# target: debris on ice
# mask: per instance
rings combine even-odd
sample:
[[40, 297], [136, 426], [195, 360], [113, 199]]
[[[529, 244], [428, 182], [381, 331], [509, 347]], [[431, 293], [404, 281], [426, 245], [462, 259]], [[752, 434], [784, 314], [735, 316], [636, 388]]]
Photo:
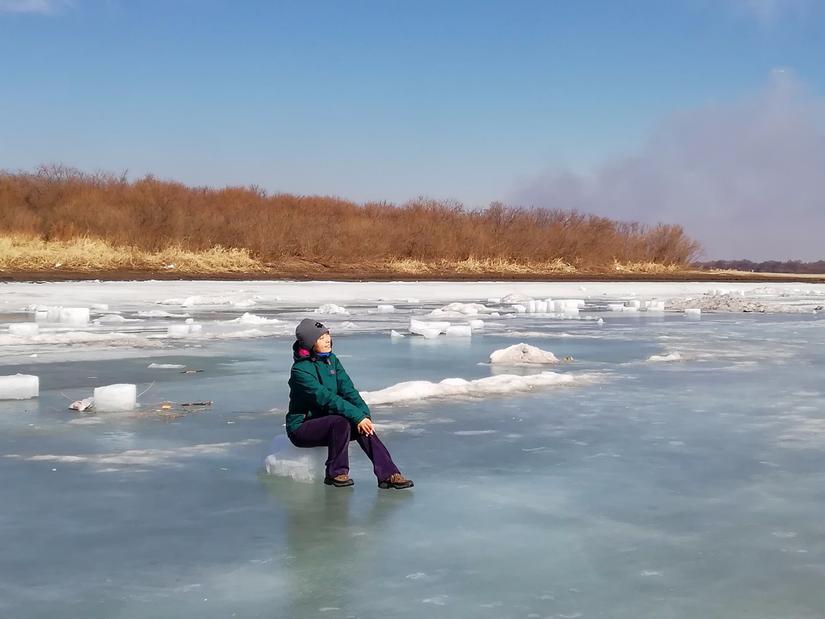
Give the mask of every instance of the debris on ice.
[[69, 406], [69, 410], [73, 410], [77, 411], [82, 412], [86, 411], [92, 408], [94, 404], [93, 398], [87, 398], [79, 400], [72, 402]]

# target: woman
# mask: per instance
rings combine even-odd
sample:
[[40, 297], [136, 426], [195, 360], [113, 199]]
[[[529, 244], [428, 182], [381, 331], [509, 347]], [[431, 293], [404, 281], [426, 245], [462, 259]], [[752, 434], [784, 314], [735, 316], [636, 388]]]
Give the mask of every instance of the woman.
[[349, 477], [348, 450], [350, 440], [356, 440], [372, 462], [379, 487], [400, 489], [413, 487], [413, 482], [405, 478], [393, 462], [386, 448], [376, 435], [368, 407], [354, 386], [337, 357], [332, 352], [332, 340], [329, 330], [320, 322], [308, 318], [301, 321], [296, 329], [296, 341], [293, 346], [294, 360], [289, 381], [290, 399], [286, 422], [287, 436], [296, 447], [309, 447], [328, 446], [328, 454], [324, 483], [337, 487], [353, 486], [354, 481]]

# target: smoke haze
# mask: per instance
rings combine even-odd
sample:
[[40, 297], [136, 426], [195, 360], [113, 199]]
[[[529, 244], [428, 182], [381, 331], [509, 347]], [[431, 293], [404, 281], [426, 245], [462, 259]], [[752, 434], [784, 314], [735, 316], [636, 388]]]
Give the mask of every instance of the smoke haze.
[[809, 94], [790, 72], [775, 69], [763, 90], [745, 100], [730, 104], [708, 106], [674, 115], [661, 123], [638, 153], [609, 159], [591, 173], [579, 173], [557, 168], [548, 170], [514, 190], [511, 202], [527, 206], [576, 209], [619, 219], [682, 224], [688, 234], [703, 244], [705, 259], [799, 259], [809, 261], [825, 258], [825, 122], [825, 103]]

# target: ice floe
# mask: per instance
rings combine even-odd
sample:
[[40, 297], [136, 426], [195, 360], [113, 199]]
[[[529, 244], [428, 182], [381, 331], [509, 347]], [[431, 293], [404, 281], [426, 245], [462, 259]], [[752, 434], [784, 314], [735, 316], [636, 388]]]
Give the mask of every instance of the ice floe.
[[185, 313], [180, 314], [172, 313], [163, 310], [148, 310], [136, 312], [138, 317], [147, 318], [189, 318], [191, 314]]
[[339, 314], [344, 315], [348, 315], [350, 312], [344, 307], [338, 305], [334, 303], [329, 303], [321, 305], [313, 312], [317, 314], [334, 315]]
[[246, 324], [258, 325], [263, 324], [273, 324], [282, 323], [283, 321], [276, 318], [269, 318], [250, 313], [248, 312], [237, 318], [226, 321], [227, 323]]
[[0, 400], [23, 400], [38, 397], [39, 393], [39, 377], [34, 375], [18, 374], [12, 375], [0, 376]]
[[267, 474], [278, 477], [284, 477], [301, 482], [311, 482], [319, 478], [323, 472], [326, 453], [326, 449], [304, 448], [298, 448], [291, 443], [286, 435], [281, 434], [276, 436], [271, 443], [264, 461], [264, 469]]
[[25, 322], [23, 323], [12, 323], [8, 325], [9, 334], [17, 336], [31, 336], [38, 335], [39, 331], [39, 325], [35, 322], [31, 323]]
[[439, 334], [444, 333], [450, 328], [451, 324], [450, 322], [442, 321], [423, 321], [410, 318], [409, 331], [412, 334], [421, 335], [427, 338], [436, 338]]
[[94, 388], [93, 402], [95, 410], [100, 411], [122, 412], [134, 410], [137, 404], [137, 393], [135, 384], [114, 384], [105, 386]]
[[476, 396], [497, 395], [520, 391], [528, 391], [535, 388], [559, 385], [568, 385], [593, 380], [595, 375], [584, 374], [576, 375], [568, 373], [543, 372], [524, 376], [519, 375], [503, 374], [472, 380], [457, 378], [448, 378], [436, 383], [428, 381], [405, 381], [378, 391], [362, 392], [362, 396], [368, 405], [389, 404], [436, 397]]
[[666, 362], [679, 361], [683, 360], [682, 355], [678, 352], [672, 352], [662, 355], [651, 355], [648, 359], [649, 362]]
[[553, 353], [525, 343], [519, 343], [506, 348], [494, 351], [490, 356], [490, 363], [495, 364], [521, 365], [522, 364], [554, 364], [559, 363], [559, 360]]

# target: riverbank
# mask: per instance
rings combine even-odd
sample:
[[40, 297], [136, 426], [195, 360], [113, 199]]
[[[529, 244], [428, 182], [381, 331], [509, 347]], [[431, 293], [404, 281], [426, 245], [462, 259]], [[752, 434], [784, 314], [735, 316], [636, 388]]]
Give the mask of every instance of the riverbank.
[[302, 269], [297, 265], [290, 265], [291, 268], [267, 268], [251, 271], [224, 271], [204, 272], [169, 269], [160, 270], [139, 269], [67, 270], [62, 269], [38, 270], [0, 271], [0, 282], [62, 282], [95, 280], [108, 281], [167, 281], [180, 280], [203, 281], [259, 281], [284, 280], [315, 281], [319, 280], [349, 282], [368, 281], [458, 281], [574, 282], [579, 281], [606, 282], [680, 282], [825, 283], [825, 274], [801, 274], [687, 270], [683, 271], [645, 272], [592, 271], [550, 272], [540, 270], [519, 272], [489, 271], [464, 272], [445, 268], [438, 270], [432, 269], [418, 273], [388, 269], [370, 268], [375, 266], [354, 265], [322, 267], [315, 264], [308, 264]]

